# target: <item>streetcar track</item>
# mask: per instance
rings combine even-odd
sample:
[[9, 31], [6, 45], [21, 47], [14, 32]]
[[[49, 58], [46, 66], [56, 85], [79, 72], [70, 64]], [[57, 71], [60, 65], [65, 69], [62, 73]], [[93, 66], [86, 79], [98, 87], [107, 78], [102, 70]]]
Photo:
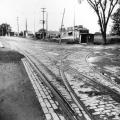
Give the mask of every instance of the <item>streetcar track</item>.
[[[96, 89], [99, 89], [98, 87], [102, 87], [100, 88], [101, 91], [101, 88], [103, 88], [103, 90], [105, 90], [108, 91], [109, 94], [113, 94], [119, 97], [120, 97], [120, 94], [116, 91], [114, 89], [110, 89], [108, 86], [102, 84], [100, 82], [97, 82], [97, 80], [96, 79], [92, 79], [77, 71], [77, 70], [69, 66], [67, 69], [69, 70], [76, 75], [77, 74], [77, 75], [80, 78], [82, 77], [82, 78], [86, 78], [81, 80], [82, 80], [88, 84], [91, 85], [92, 82], [95, 88], [96, 87]], [[87, 79], [87, 80], [86, 80]]]
[[117, 86], [120, 90], [120, 85], [119, 85], [111, 80], [111, 79], [100, 73], [100, 71], [94, 67], [89, 64], [88, 59], [93, 53], [91, 55], [91, 53], [87, 55], [85, 61], [86, 59], [86, 62], [91, 70], [95, 73], [95, 72], [105, 79], [106, 80], [115, 86]]
[[[52, 81], [53, 82], [53, 86], [52, 87], [56, 87], [56, 85], [55, 84], [57, 84], [57, 89], [58, 89], [58, 92], [61, 92], [61, 95], [63, 95], [69, 102], [69, 99], [66, 98], [67, 97], [66, 95], [64, 96], [65, 91], [63, 90], [63, 87], [59, 89], [59, 87], [57, 83], [55, 83], [55, 81]], [[88, 119], [88, 117], [87, 118], [85, 117], [86, 116], [86, 113], [83, 114], [83, 110], [79, 110], [82, 111], [82, 113], [84, 117], [83, 118], [82, 120], [85, 119], [85, 120], [90, 120], [90, 119]], [[77, 116], [77, 118], [81, 119], [80, 118], [79, 115], [76, 114], [75, 116]], [[66, 85], [64, 86], [66, 88]], [[62, 89], [62, 92], [61, 92], [61, 89]], [[75, 113], [75, 111], [72, 112]], [[69, 90], [67, 89], [67, 91]], [[71, 97], [73, 97], [70, 95]], [[93, 120], [93, 118], [91, 120]], [[70, 106], [71, 107], [71, 105]], [[40, 63], [41, 64], [41, 63]], [[36, 67], [37, 67], [37, 66]], [[45, 66], [44, 66], [45, 67]], [[72, 99], [73, 99], [73, 98]], [[70, 100], [71, 101], [71, 100]], [[79, 108], [80, 109], [80, 108]], [[86, 112], [86, 111], [85, 111]]]
[[[82, 116], [84, 116], [82, 117], [82, 120], [86, 119], [85, 120], [94, 120], [93, 117], [89, 114], [89, 112], [87, 111], [87, 109], [83, 109], [79, 111], [82, 111]], [[27, 54], [22, 51], [22, 53], [23, 53], [31, 64], [34, 64], [35, 67], [34, 67], [34, 69], [37, 69], [37, 72], [40, 72], [40, 71], [38, 71], [39, 70], [39, 68], [37, 68], [37, 66], [33, 62], [33, 61], [31, 61], [31, 58], [28, 57], [28, 56], [32, 56], [32, 55], [30, 55], [30, 52], [29, 55], [26, 55]], [[77, 117], [77, 119], [81, 119], [79, 116], [80, 116], [75, 113], [75, 111], [72, 111], [72, 114], [75, 114], [74, 116]], [[78, 100], [75, 100], [76, 99], [76, 97], [73, 98], [73, 96], [70, 95], [74, 101], [75, 103], [77, 102], [77, 106], [78, 106]], [[42, 64], [42, 66], [44, 66], [44, 68], [47, 67], [44, 64], [40, 63], [40, 61], [38, 60], [40, 64]], [[73, 52], [71, 52], [65, 56], [64, 56], [64, 58], [67, 57], [69, 54]], [[52, 87], [51, 89], [54, 88], [55, 86], [51, 85]], [[79, 103], [79, 106], [80, 106], [81, 103]], [[68, 88], [68, 87], [66, 87], [66, 85], [65, 85], [66, 88]], [[71, 108], [71, 105], [70, 105], [70, 108]], [[82, 107], [81, 108], [79, 107], [80, 110]], [[46, 68], [48, 70], [48, 68]], [[40, 75], [41, 73], [39, 73]], [[47, 82], [46, 84], [48, 84]], [[81, 106], [83, 106], [82, 104]], [[49, 85], [48, 86], [50, 87]], [[28, 54], [28, 52], [27, 53]], [[37, 58], [36, 59], [37, 60]], [[44, 75], [44, 74], [42, 73]], [[67, 90], [68, 91], [68, 89]], [[58, 91], [58, 92], [60, 92]], [[21, 50], [20, 50], [21, 51]], [[44, 77], [45, 77], [45, 76]], [[46, 78], [47, 79], [47, 78]], [[50, 83], [49, 83], [50, 84]], [[73, 91], [72, 91], [73, 92]], [[74, 94], [75, 95], [75, 94]], [[61, 95], [62, 96], [62, 95]], [[64, 95], [63, 96], [64, 96]], [[66, 97], [66, 96], [65, 96]], [[82, 102], [82, 101], [81, 101]], [[64, 105], [63, 106], [64, 106]], [[89, 115], [88, 115], [89, 114]], [[88, 116], [87, 116], [88, 115]], [[89, 117], [88, 117], [89, 116]]]
[[[106, 90], [107, 91], [109, 92], [107, 93], [115, 94], [117, 97], [117, 94], [119, 98], [120, 97], [119, 93], [116, 91], [107, 86], [102, 84], [98, 82], [94, 79], [90, 79], [90, 78], [81, 73], [69, 66], [68, 67], [68, 68], [66, 69], [71, 70], [72, 73], [77, 74], [78, 77], [79, 75], [80, 79], [82, 77], [88, 80], [86, 81], [85, 79], [84, 82], [87, 82], [88, 85], [90, 81], [91, 83], [92, 81], [92, 84], [96, 85], [96, 89], [99, 89], [98, 86], [100, 86], [100, 89], [102, 88]], [[71, 52], [63, 54], [60, 55], [60, 56], [62, 59], [63, 60], [68, 57], [71, 53], [72, 53], [74, 52], [69, 53]], [[48, 72], [53, 73], [51, 72], [50, 72], [49, 68], [46, 68], [47, 67], [36, 58], [33, 59], [35, 59], [39, 62], [37, 63], [41, 63], [39, 64], [43, 66], [43, 69], [44, 67]], [[63, 70], [61, 69], [60, 68], [60, 73], [63, 73], [61, 75], [64, 80], [64, 68]], [[32, 56], [30, 53], [26, 53], [29, 54], [28, 57], [30, 54], [31, 58], [30, 59], [33, 57], [34, 57], [36, 56]], [[59, 68], [59, 67], [63, 66], [60, 64], [60, 66], [58, 66], [58, 70]], [[38, 67], [34, 64], [36, 63], [32, 63], [36, 66], [34, 67]], [[51, 57], [49, 60], [52, 61]], [[50, 57], [46, 55], [48, 58]], [[45, 76], [43, 73], [44, 77], [45, 77]], [[68, 91], [70, 92], [69, 89]], [[85, 111], [87, 114], [86, 110]], [[93, 72], [95, 72], [94, 70]]]
[[69, 120], [78, 120], [76, 119], [80, 120], [78, 118], [74, 118], [77, 116], [73, 110], [72, 110], [70, 105], [69, 107], [69, 104], [63, 97], [60, 93], [55, 87], [55, 86], [52, 85], [51, 82], [48, 81], [46, 77], [45, 77], [43, 73], [40, 73], [42, 72], [38, 69], [40, 68], [36, 68], [38, 67], [29, 59], [29, 61], [33, 69], [38, 73], [39, 73], [39, 74], [42, 79], [41, 79], [50, 89], [55, 96], [58, 96], [56, 98], [58, 102], [59, 100], [60, 105], [64, 108], [61, 110], [65, 110], [65, 112], [67, 115], [68, 118], [69, 116]]
[[[74, 117], [70, 117], [69, 120], [73, 120], [74, 119], [76, 120], [75, 117], [79, 120], [81, 119], [79, 116], [79, 115], [76, 114], [75, 111], [74, 111], [71, 109], [71, 106], [69, 105], [69, 103], [67, 103], [66, 99], [64, 98], [64, 101], [61, 102], [61, 104], [63, 104], [62, 106], [64, 107], [65, 103], [67, 104], [67, 107], [69, 107], [67, 109], [69, 108], [69, 110], [71, 110], [71, 112], [70, 115], [67, 116], [71, 116], [71, 115], [74, 115]], [[36, 69], [37, 72], [40, 74], [40, 76], [43, 75], [44, 77], [42, 79], [44, 79], [44, 80], [47, 79], [44, 75], [44, 73], [41, 73], [41, 71], [39, 71], [39, 68], [37, 68], [37, 66], [33, 63], [33, 61], [31, 61], [31, 58], [28, 57], [28, 55], [25, 55], [28, 60], [31, 64], [34, 64], [34, 68], [33, 69]], [[59, 96], [61, 96], [62, 97], [62, 95], [59, 93], [59, 91], [57, 91], [57, 89], [55, 88], [55, 86], [52, 85], [50, 82], [47, 81], [42, 81], [45, 82], [45, 84], [48, 84], [49, 88], [53, 89], [53, 88], [56, 89], [58, 95], [59, 94]], [[45, 65], [41, 63], [39, 63], [42, 64], [42, 66], [44, 66], [45, 67]], [[69, 111], [66, 112], [68, 115]], [[46, 68], [50, 72], [48, 69], [48, 68]], [[57, 99], [59, 101], [59, 98]], [[53, 86], [51, 87], [51, 86]], [[64, 109], [66, 109], [64, 108]], [[71, 118], [73, 118], [71, 119]], [[23, 53], [23, 52], [22, 52]], [[25, 53], [24, 54], [25, 54]], [[40, 61], [39, 62], [40, 62]], [[44, 78], [45, 78], [45, 79]], [[54, 82], [54, 81], [53, 81]], [[56, 93], [55, 93], [56, 94]], [[66, 97], [66, 96], [65, 96]], [[64, 104], [63, 103], [64, 103]], [[74, 114], [75, 114], [75, 115]], [[83, 120], [83, 119], [82, 120]]]

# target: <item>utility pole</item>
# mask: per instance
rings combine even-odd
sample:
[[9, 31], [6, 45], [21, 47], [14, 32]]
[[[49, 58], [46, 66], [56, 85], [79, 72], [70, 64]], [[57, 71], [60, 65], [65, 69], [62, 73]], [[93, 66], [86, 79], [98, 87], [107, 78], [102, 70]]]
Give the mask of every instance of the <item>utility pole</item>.
[[28, 30], [27, 19], [26, 20], [26, 32], [28, 32]]
[[41, 20], [43, 25], [43, 40], [45, 36], [45, 28], [44, 30], [45, 20], [44, 15], [46, 11], [44, 10], [47, 8], [41, 8], [42, 10], [43, 16], [43, 20]]
[[46, 14], [46, 32], [48, 29], [48, 11]]
[[26, 18], [25, 29], [26, 29], [25, 32], [25, 37], [29, 36], [28, 35], [28, 27], [27, 20]]
[[6, 28], [6, 35], [5, 33], [6, 37], [8, 33], [7, 29], [8, 31], [7, 26], [7, 22], [6, 25], [5, 30]]
[[1, 26], [2, 30], [2, 37], [3, 35], [3, 26]]
[[48, 33], [48, 11], [46, 14], [46, 37]]
[[61, 44], [61, 40], [62, 30], [64, 17], [65, 11], [65, 7], [64, 9], [62, 19], [60, 31], [60, 37], [59, 44]]
[[17, 17], [17, 23], [18, 35], [19, 37], [19, 17]]
[[35, 35], [35, 15], [34, 17], [34, 37]]
[[74, 17], [73, 30], [73, 39], [75, 42], [75, 6], [74, 8]]

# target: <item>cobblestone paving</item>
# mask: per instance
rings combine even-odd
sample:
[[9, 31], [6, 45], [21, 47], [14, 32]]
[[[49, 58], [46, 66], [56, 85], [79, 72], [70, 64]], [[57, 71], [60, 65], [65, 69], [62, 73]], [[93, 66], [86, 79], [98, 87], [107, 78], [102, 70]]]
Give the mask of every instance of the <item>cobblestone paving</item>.
[[[100, 93], [101, 91], [95, 89], [94, 87], [87, 84], [81, 80], [82, 76], [81, 78], [77, 77], [76, 76], [78, 76], [73, 74], [73, 73], [66, 71], [67, 75], [66, 75], [69, 82], [76, 93], [88, 108], [91, 113], [95, 116], [95, 119], [108, 120], [119, 120], [120, 118], [120, 103], [117, 102], [110, 97], [110, 95], [105, 95], [107, 94], [102, 93], [102, 95], [95, 95], [96, 92]], [[81, 74], [82, 73], [90, 78], [96, 78], [96, 74], [99, 79], [101, 83], [102, 82], [108, 86], [119, 91], [119, 87], [117, 87], [107, 81], [98, 74], [93, 73], [95, 72], [91, 72], [91, 70], [87, 64], [85, 62], [86, 55], [89, 53], [83, 52], [82, 55], [78, 52], [73, 55], [70, 56], [66, 59], [71, 60], [71, 67], [78, 70]], [[76, 79], [74, 78], [76, 77], [78, 79]], [[78, 64], [79, 63], [81, 64]], [[87, 93], [89, 94], [86, 94]]]
[[105, 120], [119, 120], [120, 118], [120, 103], [118, 103], [114, 100], [108, 95], [104, 94], [100, 95], [95, 95], [96, 91], [100, 93], [101, 92], [97, 90], [93, 87], [87, 84], [81, 80], [77, 78], [76, 80], [75, 78], [71, 79], [72, 77], [72, 76], [72, 72], [70, 77], [70, 74], [66, 74], [67, 78], [68, 79], [70, 84], [76, 93], [79, 97], [84, 103], [92, 114], [94, 115], [95, 119], [96, 120], [100, 120], [98, 119]]
[[54, 100], [51, 92], [48, 87], [44, 86], [39, 79], [36, 74], [30, 67], [30, 66], [26, 61], [24, 58], [23, 62], [25, 66], [26, 70], [28, 73], [30, 79], [35, 91], [40, 104], [42, 108], [46, 118], [46, 120], [65, 120], [64, 116], [65, 115], [61, 114], [61, 110], [60, 110], [58, 102]]
[[[120, 93], [120, 86], [114, 82], [106, 80], [105, 78], [96, 71], [96, 72], [92, 70], [91, 69], [86, 62], [87, 62], [86, 59], [86, 55], [90, 54], [88, 53], [83, 51], [82, 55], [78, 52], [73, 55], [69, 56], [70, 57], [66, 59], [73, 61], [72, 62], [72, 64], [70, 66], [76, 69], [83, 74], [91, 78], [94, 78], [99, 82], [106, 85], [107, 86], [108, 86], [113, 89], [114, 89]], [[78, 64], [79, 63], [81, 64]]]
[[[95, 88], [91, 86], [85, 84], [85, 83], [78, 81], [80, 80], [75, 80], [75, 82], [74, 83], [74, 79], [72, 79], [73, 84], [70, 83], [76, 94], [77, 94], [87, 107], [93, 116], [94, 116], [95, 120], [119, 120], [120, 118], [120, 104], [115, 101], [108, 95], [94, 95], [90, 96], [87, 94], [86, 93], [94, 92], [95, 91], [100, 92], [102, 91], [95, 90]], [[77, 70], [81, 73], [88, 76], [88, 77], [92, 78], [96, 77], [89, 67], [86, 63], [85, 59], [85, 55], [89, 54], [87, 53], [89, 52], [85, 52], [85, 53], [81, 55], [78, 51], [78, 53], [76, 53], [72, 56], [71, 54], [70, 58], [68, 56], [67, 60], [71, 61], [72, 65], [71, 63], [70, 66]], [[49, 63], [47, 59], [45, 63], [44, 60], [44, 58], [42, 57], [44, 64], [48, 66], [48, 68], [52, 70], [52, 71], [58, 75], [59, 73], [57, 69], [56, 67], [55, 69], [55, 65], [53, 66], [51, 66], [51, 60]], [[99, 74], [96, 76], [99, 78], [100, 82], [102, 78], [105, 85], [105, 83], [108, 85], [112, 88], [115, 88], [115, 86], [111, 85], [111, 83], [106, 82]], [[73, 77], [75, 76], [70, 76], [70, 78], [69, 80]], [[71, 75], [72, 75], [72, 73], [68, 74]], [[73, 59], [70, 59], [71, 57]], [[120, 89], [118, 88], [117, 88], [118, 90]]]

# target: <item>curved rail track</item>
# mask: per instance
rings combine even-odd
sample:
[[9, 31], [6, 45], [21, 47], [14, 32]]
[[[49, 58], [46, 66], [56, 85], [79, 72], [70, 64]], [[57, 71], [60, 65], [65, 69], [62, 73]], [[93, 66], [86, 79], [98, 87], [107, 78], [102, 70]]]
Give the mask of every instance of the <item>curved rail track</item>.
[[[86, 56], [86, 60], [85, 58], [87, 64], [91, 70], [94, 74], [94, 78], [95, 77], [95, 73], [97, 73], [98, 74], [108, 82], [112, 84], [114, 86], [115, 86], [120, 89], [120, 85], [119, 85], [111, 80], [109, 77], [107, 77], [104, 75], [97, 69], [89, 64], [88, 59], [89, 57], [93, 55], [93, 52], [92, 52]], [[102, 88], [107, 90], [108, 92], [117, 96], [120, 98], [120, 92], [116, 91], [116, 90], [111, 88], [111, 86], [107, 86], [101, 83], [96, 80], [97, 78], [96, 79], [92, 79], [90, 80], [96, 83], [96, 84], [101, 86]], [[90, 79], [90, 78], [89, 77], [89, 79]]]
[[60, 92], [56, 89], [54, 85], [50, 84], [52, 83], [50, 82], [49, 81], [44, 74], [45, 73], [42, 73], [39, 69], [30, 58], [27, 57], [27, 61], [28, 59], [30, 66], [31, 64], [32, 69], [35, 70], [36, 73], [39, 74], [40, 79], [41, 77], [42, 83], [43, 81], [45, 85], [51, 90], [52, 94], [53, 94], [60, 105], [62, 109], [62, 111], [65, 111], [63, 112], [68, 120], [80, 120], [79, 116], [77, 115], [73, 109], [71, 109], [71, 107], [67, 101], [65, 100], [67, 99], [64, 99]]
[[[24, 51], [20, 49], [18, 50], [21, 51], [22, 54], [24, 54], [32, 68], [33, 69], [35, 70], [38, 75], [42, 78], [42, 83], [43, 81], [45, 85], [51, 90], [54, 95], [56, 99], [60, 105], [64, 114], [65, 115], [67, 120], [94, 120], [93, 116], [92, 116], [82, 102], [83, 101], [80, 101], [72, 89], [67, 81], [65, 76], [64, 71], [62, 68], [62, 66], [60, 69], [60, 73], [63, 80], [64, 85], [59, 86], [61, 88], [58, 88], [58, 85], [56, 86], [55, 80], [56, 76], [53, 81], [48, 80], [48, 78], [45, 74], [46, 70], [44, 73], [43, 71], [42, 73], [43, 69], [48, 70], [46, 71], [55, 76], [54, 73], [53, 73], [42, 63], [36, 58], [28, 52], [24, 50]], [[79, 110], [80, 114], [74, 109], [73, 105], [76, 105]], [[74, 52], [68, 52], [70, 53], [66, 53], [68, 54], [64, 56], [64, 58], [71, 54], [72, 53]], [[64, 95], [64, 92], [66, 91], [69, 97], [66, 97], [66, 95]], [[35, 60], [35, 62], [36, 60], [38, 64], [39, 62], [39, 68], [34, 61]], [[47, 57], [50, 59], [48, 55]], [[34, 59], [34, 60], [33, 61], [33, 57]], [[61, 66], [63, 65], [60, 65], [60, 67]], [[42, 70], [40, 69], [43, 68]], [[62, 90], [64, 89], [65, 91]], [[61, 56], [63, 56], [62, 54]], [[62, 62], [60, 63], [62, 64]], [[58, 84], [58, 82], [56, 83]]]

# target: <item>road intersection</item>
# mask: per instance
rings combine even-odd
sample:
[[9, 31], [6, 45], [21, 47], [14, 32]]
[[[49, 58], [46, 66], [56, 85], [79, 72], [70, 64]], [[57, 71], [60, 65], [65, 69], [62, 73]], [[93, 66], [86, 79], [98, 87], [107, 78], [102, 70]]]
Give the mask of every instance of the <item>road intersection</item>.
[[[43, 68], [40, 70], [46, 75], [48, 79], [52, 79], [55, 78], [50, 76], [54, 75], [56, 77], [60, 84], [64, 84], [64, 81], [62, 81], [60, 69], [62, 69], [69, 84], [76, 95], [82, 103], [84, 105], [80, 106], [83, 107], [82, 113], [79, 110], [78, 106], [74, 107], [72, 107], [79, 116], [83, 120], [81, 116], [84, 114], [84, 119], [105, 120], [119, 120], [120, 118], [120, 101], [118, 96], [120, 95], [119, 74], [118, 75], [119, 67], [119, 57], [114, 57], [118, 55], [119, 55], [119, 46], [98, 46], [90, 45], [92, 46], [86, 45], [66, 45], [64, 44], [60, 45], [56, 43], [45, 42], [41, 41], [29, 40], [29, 39], [10, 37], [6, 37], [8, 38], [2, 38], [1, 41], [3, 45], [7, 45], [12, 49], [16, 50], [24, 54], [23, 50], [24, 51], [29, 54], [32, 59], [34, 59], [34, 61], [38, 68], [39, 68]], [[54, 119], [55, 114], [52, 116], [53, 111], [55, 111], [55, 109], [51, 112], [49, 111], [49, 107], [46, 105], [47, 112], [43, 110], [45, 114], [47, 120], [53, 119], [54, 120], [60, 120], [65, 119], [63, 114], [61, 114], [61, 117], [55, 118]], [[111, 70], [110, 66], [114, 67], [118, 67], [117, 72], [113, 71], [114, 69]], [[108, 61], [115, 59], [112, 64], [112, 62], [108, 64], [107, 65], [106, 57]], [[41, 65], [36, 61], [40, 61], [45, 67], [41, 67]], [[88, 116], [86, 116], [88, 111], [91, 117], [92, 115], [92, 118]], [[63, 95], [68, 99], [69, 99], [68, 95]], [[115, 62], [116, 62], [116, 66], [115, 66]], [[48, 100], [49, 102], [49, 97]], [[85, 110], [85, 115], [84, 113]]]

